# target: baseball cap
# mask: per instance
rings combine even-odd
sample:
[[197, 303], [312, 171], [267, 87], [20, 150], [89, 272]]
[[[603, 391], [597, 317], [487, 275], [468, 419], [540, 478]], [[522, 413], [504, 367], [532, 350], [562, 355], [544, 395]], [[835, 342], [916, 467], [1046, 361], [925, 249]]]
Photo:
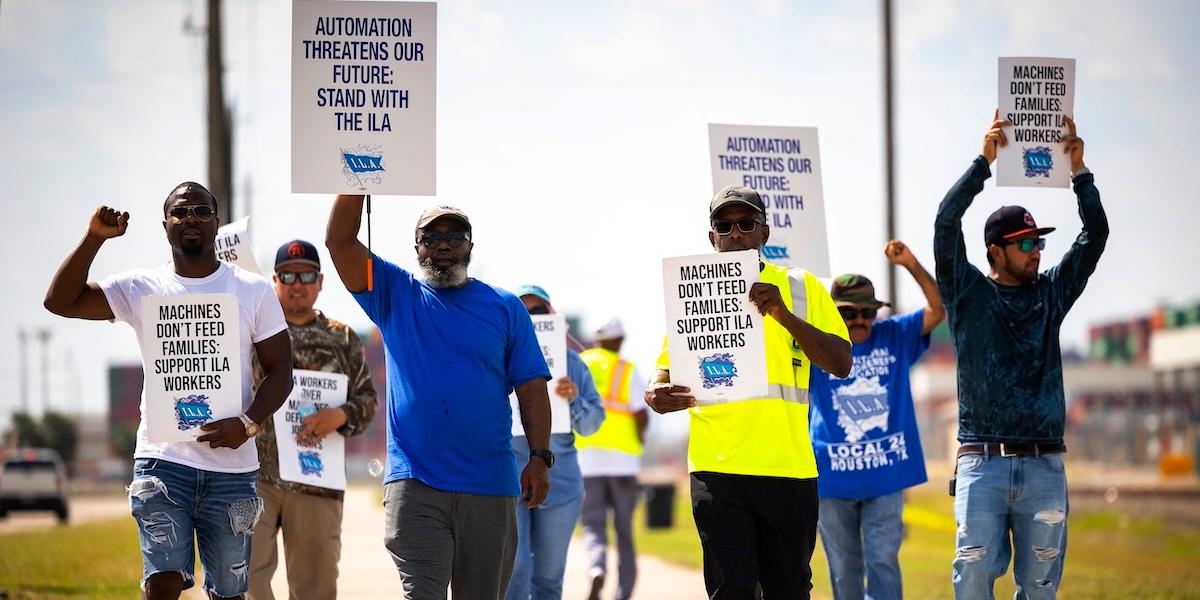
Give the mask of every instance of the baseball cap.
[[1039, 236], [1055, 231], [1056, 227], [1047, 227], [1039, 228], [1032, 216], [1025, 208], [1015, 205], [1006, 205], [998, 209], [989, 216], [985, 224], [984, 239], [986, 245], [1000, 244], [1009, 239], [1023, 234], [1034, 233]]
[[754, 190], [744, 186], [728, 186], [716, 193], [710, 202], [710, 219], [721, 209], [732, 204], [743, 204], [749, 206], [765, 216], [765, 206], [759, 194]]
[[865, 276], [858, 274], [845, 274], [836, 278], [833, 283], [830, 294], [835, 303], [835, 307], [850, 306], [870, 306], [876, 308], [883, 306], [891, 306], [888, 302], [878, 300], [875, 296], [875, 289], [872, 282]]
[[438, 218], [447, 217], [455, 218], [465, 224], [469, 232], [472, 227], [467, 215], [460, 209], [456, 207], [445, 205], [440, 205], [425, 210], [420, 216], [417, 222], [414, 235], [419, 237], [419, 231], [431, 223]]
[[542, 287], [535, 285], [525, 284], [517, 287], [514, 293], [518, 298], [523, 296], [530, 295], [540, 298], [550, 304], [550, 295]]
[[292, 241], [285, 243], [277, 249], [274, 267], [277, 272], [280, 267], [290, 264], [299, 263], [309, 264], [320, 270], [321, 267], [319, 255], [315, 246], [307, 241], [297, 239]]
[[595, 333], [595, 340], [600, 341], [624, 338], [625, 334], [621, 321], [619, 319], [613, 318], [601, 327]]

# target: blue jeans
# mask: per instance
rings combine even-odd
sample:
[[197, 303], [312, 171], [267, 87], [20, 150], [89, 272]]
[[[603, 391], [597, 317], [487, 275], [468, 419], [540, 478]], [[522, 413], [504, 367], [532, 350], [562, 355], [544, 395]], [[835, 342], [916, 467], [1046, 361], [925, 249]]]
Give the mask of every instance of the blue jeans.
[[159, 459], [138, 458], [134, 463], [134, 478], [129, 489], [131, 512], [137, 523], [144, 567], [142, 586], [151, 575], [163, 572], [180, 572], [184, 577], [184, 589], [194, 586], [194, 559], [196, 552], [192, 536], [197, 540], [207, 591], [218, 596], [231, 597], [246, 594], [252, 530], [262, 510], [262, 500], [256, 496], [257, 473], [222, 473], [197, 469]]
[[518, 504], [516, 509], [518, 536], [516, 556], [511, 579], [504, 600], [561, 600], [568, 546], [576, 523], [580, 515], [582, 496], [565, 504], [554, 506], [529, 509]]
[[958, 458], [956, 492], [954, 511], [957, 524], [957, 547], [953, 567], [953, 581], [956, 598], [967, 599], [993, 598], [993, 582], [1005, 573], [1011, 556], [1016, 587], [1015, 600], [1054, 598], [1061, 580], [1067, 540], [1068, 497], [1062, 454], [1048, 454], [1037, 457], [1028, 456], [1012, 457], [969, 455]]
[[[903, 536], [902, 512], [904, 503], [902, 491], [883, 496], [859, 500], [820, 498], [818, 528], [828, 560], [834, 600], [879, 600], [902, 599], [902, 585], [898, 554]], [[866, 584], [864, 593], [864, 575]]]

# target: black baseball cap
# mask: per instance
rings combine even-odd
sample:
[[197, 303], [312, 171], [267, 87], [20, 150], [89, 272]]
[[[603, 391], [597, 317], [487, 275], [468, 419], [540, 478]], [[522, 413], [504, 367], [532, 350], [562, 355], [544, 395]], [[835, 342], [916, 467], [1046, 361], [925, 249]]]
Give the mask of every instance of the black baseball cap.
[[1045, 227], [1039, 228], [1031, 214], [1023, 207], [1015, 205], [1006, 205], [998, 209], [989, 216], [986, 222], [984, 233], [985, 245], [989, 246], [994, 244], [1001, 245], [1006, 241], [1021, 235], [1033, 233], [1039, 236], [1055, 231], [1056, 227]]
[[314, 266], [319, 271], [321, 266], [318, 252], [314, 245], [306, 241], [297, 239], [283, 244], [277, 250], [274, 267], [277, 272], [280, 267], [290, 264], [299, 263], [308, 264]]
[[721, 209], [732, 204], [743, 204], [749, 206], [765, 216], [765, 206], [759, 194], [752, 189], [744, 186], [727, 186], [715, 194], [710, 203], [710, 220]]

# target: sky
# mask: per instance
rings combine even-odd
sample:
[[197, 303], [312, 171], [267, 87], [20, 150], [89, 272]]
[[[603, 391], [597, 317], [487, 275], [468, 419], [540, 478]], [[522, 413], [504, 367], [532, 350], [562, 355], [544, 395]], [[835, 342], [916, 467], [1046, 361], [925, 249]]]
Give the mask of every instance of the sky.
[[[886, 295], [880, 14], [878, 2], [662, 0], [581, 2], [445, 0], [438, 5], [437, 197], [375, 197], [373, 223], [375, 250], [406, 267], [416, 267], [410, 236], [418, 213], [436, 202], [462, 206], [476, 225], [472, 275], [505, 288], [532, 281], [548, 289], [558, 311], [579, 314], [589, 330], [617, 315], [627, 325], [627, 354], [648, 376], [664, 333], [661, 258], [708, 252], [706, 206], [712, 193], [707, 138], [708, 123], [818, 127], [832, 270], [865, 273]], [[202, 0], [4, 0], [0, 7], [0, 188], [10, 248], [0, 295], [0, 425], [20, 405], [18, 331], [49, 328], [49, 405], [57, 410], [103, 414], [107, 406], [107, 365], [139, 363], [135, 334], [125, 325], [61, 319], [40, 305], [51, 275], [84, 233], [91, 211], [103, 203], [131, 212], [129, 233], [104, 245], [92, 267], [91, 280], [169, 259], [160, 223], [162, 199], [181, 180], [205, 181]], [[1200, 278], [1191, 262], [1200, 251], [1200, 204], [1183, 176], [1199, 163], [1200, 122], [1193, 114], [1200, 101], [1200, 4], [1181, 1], [1011, 2], [900, 0], [895, 3], [897, 232], [932, 272], [932, 223], [939, 200], [977, 154], [997, 100], [997, 56], [1051, 56], [1077, 59], [1075, 118], [1113, 230], [1099, 268], [1062, 327], [1064, 346], [1084, 349], [1090, 324], [1142, 315], [1158, 304], [1200, 299]], [[331, 197], [290, 193], [290, 1], [231, 0], [225, 3], [226, 93], [235, 118], [235, 218], [249, 214], [256, 256], [268, 266], [278, 245], [297, 236], [321, 245]], [[1060, 227], [1049, 239], [1042, 265], [1056, 264], [1080, 227], [1070, 190], [996, 189], [991, 180], [963, 221], [970, 259], [984, 268], [983, 219], [1000, 204], [1025, 204], [1041, 224]], [[371, 323], [332, 276], [317, 305], [328, 314], [364, 330]], [[41, 345], [30, 345], [29, 383], [35, 412], [42, 410]], [[900, 272], [900, 310], [923, 306], [919, 288]]]

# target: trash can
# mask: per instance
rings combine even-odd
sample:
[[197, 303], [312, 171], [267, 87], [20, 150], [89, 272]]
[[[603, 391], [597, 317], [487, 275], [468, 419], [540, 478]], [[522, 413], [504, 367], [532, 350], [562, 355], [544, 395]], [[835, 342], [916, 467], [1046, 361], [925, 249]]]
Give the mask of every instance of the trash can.
[[645, 485], [646, 501], [646, 525], [648, 529], [660, 529], [672, 527], [675, 490], [674, 482]]

